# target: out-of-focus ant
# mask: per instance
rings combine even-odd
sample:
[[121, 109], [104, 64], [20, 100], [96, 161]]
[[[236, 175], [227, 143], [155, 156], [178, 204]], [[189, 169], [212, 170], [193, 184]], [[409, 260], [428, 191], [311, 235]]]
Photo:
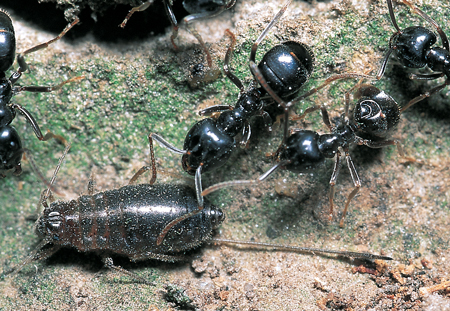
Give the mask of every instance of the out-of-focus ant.
[[8, 78], [6, 78], [6, 71], [14, 64], [16, 49], [15, 33], [10, 15], [5, 11], [0, 9], [0, 177], [5, 177], [3, 172], [10, 169], [14, 169], [14, 174], [18, 175], [22, 172], [21, 163], [22, 156], [25, 150], [22, 147], [21, 139], [15, 128], [10, 125], [16, 115], [16, 109], [26, 118], [31, 125], [38, 139], [42, 141], [45, 141], [51, 138], [55, 138], [64, 142], [66, 141], [60, 136], [49, 132], [45, 135], [43, 135], [34, 117], [24, 108], [20, 105], [15, 103], [11, 103], [12, 97], [16, 94], [23, 91], [36, 92], [50, 92], [61, 89], [63, 85], [84, 78], [82, 77], [77, 77], [64, 81], [58, 85], [49, 87], [37, 86], [14, 86], [21, 76], [28, 68], [24, 58], [25, 55], [47, 47], [54, 42], [62, 38], [79, 20], [77, 19], [70, 24], [56, 37], [44, 43], [35, 46], [17, 55], [17, 61], [20, 68]]
[[[224, 11], [230, 8], [235, 4], [236, 0], [183, 0], [183, 6], [190, 15], [183, 18], [182, 22], [186, 27], [186, 28], [197, 40], [203, 49], [206, 56], [208, 66], [212, 68], [212, 59], [209, 51], [201, 36], [190, 24], [195, 21], [211, 18], [220, 14]], [[172, 26], [172, 31], [171, 40], [172, 44], [177, 51], [178, 48], [175, 42], [176, 37], [177, 39], [179, 26], [173, 11], [172, 6], [173, 0], [163, 0], [165, 10]], [[145, 2], [137, 7], [133, 7], [129, 12], [122, 23], [119, 26], [123, 28], [134, 13], [146, 10], [155, 0], [151, 0]]]
[[449, 42], [446, 35], [440, 26], [430, 17], [422, 11], [406, 0], [400, 0], [405, 4], [409, 6], [414, 12], [435, 27], [441, 39], [443, 47], [431, 47], [437, 42], [437, 36], [430, 29], [420, 26], [414, 26], [401, 30], [397, 24], [393, 10], [392, 1], [387, 0], [390, 17], [393, 25], [397, 31], [391, 37], [389, 44], [389, 49], [377, 75], [377, 79], [381, 79], [384, 74], [389, 56], [393, 51], [400, 63], [409, 68], [422, 68], [427, 66], [435, 73], [425, 74], [410, 74], [411, 79], [418, 79], [431, 80], [446, 76], [446, 82], [413, 99], [400, 109], [401, 112], [418, 102], [440, 91], [450, 84], [450, 55]]

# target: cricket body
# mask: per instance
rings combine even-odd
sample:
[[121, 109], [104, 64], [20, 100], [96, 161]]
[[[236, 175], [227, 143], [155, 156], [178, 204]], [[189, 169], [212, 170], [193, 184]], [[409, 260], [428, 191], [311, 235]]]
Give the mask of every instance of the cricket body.
[[84, 195], [74, 200], [68, 201], [56, 201], [46, 207], [36, 224], [36, 234], [49, 244], [54, 245], [54, 252], [61, 247], [73, 247], [82, 252], [95, 252], [104, 258], [116, 254], [128, 257], [133, 261], [144, 260], [150, 258], [167, 261], [176, 261], [178, 253], [197, 247], [205, 241], [210, 240], [212, 231], [223, 221], [224, 216], [221, 210], [216, 208], [206, 201], [204, 210], [188, 219], [177, 224], [167, 235], [162, 244], [157, 245], [157, 238], [166, 225], [174, 219], [198, 209], [197, 199], [194, 190], [187, 186], [164, 184], [142, 184], [138, 185], [128, 185], [120, 188], [89, 195]]

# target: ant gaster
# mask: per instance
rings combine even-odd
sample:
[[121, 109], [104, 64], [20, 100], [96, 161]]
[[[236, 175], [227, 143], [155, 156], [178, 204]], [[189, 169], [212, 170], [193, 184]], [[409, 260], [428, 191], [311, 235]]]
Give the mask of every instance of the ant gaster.
[[12, 97], [16, 94], [22, 91], [37, 92], [49, 92], [61, 89], [64, 84], [81, 79], [82, 77], [73, 78], [63, 82], [56, 86], [51, 87], [33, 86], [14, 86], [21, 76], [28, 68], [24, 55], [43, 49], [52, 43], [58, 40], [68, 32], [79, 20], [77, 19], [66, 27], [58, 36], [44, 43], [35, 46], [17, 55], [17, 60], [19, 67], [8, 79], [5, 72], [14, 64], [16, 50], [15, 33], [10, 15], [5, 11], [0, 9], [0, 177], [6, 177], [2, 172], [14, 168], [14, 174], [18, 175], [22, 172], [21, 165], [21, 161], [24, 150], [22, 146], [20, 137], [16, 130], [9, 124], [15, 119], [17, 109], [26, 118], [31, 125], [38, 139], [44, 141], [53, 138], [64, 141], [62, 137], [53, 134], [49, 131], [44, 137], [36, 121], [30, 113], [20, 105], [15, 103], [11, 103]]
[[[229, 70], [229, 62], [236, 40], [233, 34], [227, 29], [226, 34], [231, 37], [232, 42], [226, 54], [224, 64], [224, 71], [226, 75], [240, 90], [240, 95], [235, 107], [223, 105], [212, 106], [201, 111], [200, 115], [209, 115], [214, 112], [221, 112], [218, 118], [209, 117], [198, 122], [190, 129], [185, 139], [183, 150], [176, 148], [155, 133], [151, 134], [152, 138], [166, 148], [175, 153], [182, 154], [182, 165], [184, 170], [195, 177], [195, 183], [199, 207], [198, 213], [203, 207], [201, 174], [219, 167], [225, 164], [231, 155], [236, 145], [235, 137], [241, 132], [242, 136], [241, 145], [246, 146], [251, 134], [251, 130], [248, 120], [254, 116], [262, 116], [267, 126], [272, 122], [267, 112], [263, 111], [264, 105], [262, 98], [266, 91], [259, 87], [255, 79], [246, 90], [240, 79]], [[289, 97], [297, 92], [302, 85], [307, 81], [312, 72], [314, 63], [314, 57], [309, 47], [301, 43], [288, 41], [274, 47], [266, 53], [258, 67], [263, 76], [265, 81], [280, 93], [283, 98]], [[276, 15], [254, 43], [250, 55], [250, 63], [255, 63], [256, 52], [259, 44], [264, 39], [268, 32], [284, 13], [291, 1], [288, 1]], [[191, 216], [187, 214], [182, 218], [174, 221], [162, 232], [159, 242], [161, 242], [167, 232], [174, 224]]]
[[[235, 4], [236, 0], [183, 0], [183, 6], [190, 15], [184, 17], [182, 21], [186, 27], [186, 28], [197, 40], [203, 49], [207, 59], [208, 66], [212, 68], [212, 59], [209, 51], [200, 34], [192, 27], [190, 25], [193, 21], [206, 19], [214, 17], [220, 14], [224, 11], [230, 8]], [[175, 42], [176, 37], [177, 39], [179, 26], [173, 11], [172, 6], [173, 0], [163, 0], [165, 10], [172, 26], [172, 31], [171, 40], [172, 44], [177, 51], [178, 48]], [[151, 0], [145, 2], [137, 7], [133, 7], [129, 12], [122, 23], [119, 26], [123, 28], [134, 13], [144, 11], [155, 1]]]
[[390, 17], [393, 25], [397, 31], [391, 37], [389, 44], [389, 49], [377, 75], [377, 79], [381, 79], [385, 71], [389, 56], [393, 51], [400, 63], [409, 68], [422, 68], [426, 66], [436, 73], [426, 74], [410, 74], [411, 79], [420, 79], [431, 80], [446, 76], [446, 82], [413, 99], [400, 109], [402, 112], [414, 104], [438, 92], [450, 84], [450, 55], [449, 42], [446, 35], [440, 26], [430, 17], [422, 11], [406, 0], [401, 0], [404, 4], [408, 5], [411, 9], [425, 20], [435, 27], [441, 39], [443, 47], [431, 47], [436, 43], [437, 39], [436, 35], [430, 29], [420, 26], [414, 26], [401, 30], [396, 21], [391, 0], [387, 0]]
[[[313, 253], [326, 253], [355, 258], [392, 260], [392, 257], [373, 254], [292, 246], [286, 246], [267, 243], [240, 241], [225, 239], [211, 239], [212, 233], [225, 219], [224, 213], [205, 199], [205, 209], [188, 219], [177, 223], [161, 244], [157, 243], [161, 231], [172, 220], [198, 209], [197, 199], [192, 189], [186, 186], [163, 184], [155, 184], [157, 177], [156, 163], [153, 148], [152, 138], [149, 134], [151, 166], [144, 166], [130, 179], [129, 184], [117, 189], [94, 193], [94, 182], [92, 178], [88, 185], [88, 194], [71, 201], [55, 201], [50, 190], [70, 146], [68, 145], [60, 159], [50, 182], [49, 188], [42, 193], [40, 202], [44, 208], [36, 223], [35, 232], [42, 240], [31, 255], [12, 271], [14, 275], [32, 261], [46, 259], [63, 247], [73, 247], [82, 252], [94, 252], [100, 255], [106, 267], [128, 275], [145, 283], [152, 284], [145, 279], [119, 266], [114, 265], [111, 255], [115, 254], [127, 257], [133, 262], [150, 259], [173, 262], [186, 259], [184, 252], [198, 247], [205, 242], [228, 244], [240, 244], [282, 250]], [[149, 184], [132, 185], [147, 170], [153, 171]]]

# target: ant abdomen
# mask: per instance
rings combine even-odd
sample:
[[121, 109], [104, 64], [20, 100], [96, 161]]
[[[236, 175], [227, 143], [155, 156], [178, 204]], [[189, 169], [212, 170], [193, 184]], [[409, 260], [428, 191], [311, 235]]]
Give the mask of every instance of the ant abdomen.
[[432, 31], [424, 27], [418, 26], [413, 26], [402, 30], [401, 34], [397, 35], [394, 42], [395, 50], [394, 50], [397, 57], [401, 64], [410, 68], [421, 68], [427, 65], [426, 57], [428, 51], [432, 45], [436, 43], [437, 37]]
[[368, 85], [360, 86], [354, 97], [359, 99], [354, 108], [352, 116], [353, 118], [352, 122], [359, 134], [363, 133], [374, 137], [371, 138], [384, 138], [394, 130], [399, 122], [400, 118], [400, 109], [396, 101], [389, 95], [373, 86]]
[[276, 94], [282, 98], [285, 98], [296, 93], [304, 83], [308, 80], [314, 69], [314, 55], [311, 50], [307, 45], [293, 41], [288, 41], [275, 46], [269, 50], [258, 65], [258, 67], [269, 85]]

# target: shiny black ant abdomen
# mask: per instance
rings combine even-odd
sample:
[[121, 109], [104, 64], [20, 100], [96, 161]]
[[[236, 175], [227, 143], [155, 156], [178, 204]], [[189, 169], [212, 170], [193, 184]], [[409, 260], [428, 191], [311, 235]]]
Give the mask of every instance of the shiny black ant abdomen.
[[[236, 0], [183, 0], [183, 6], [190, 15], [184, 17], [182, 21], [186, 28], [197, 40], [203, 49], [207, 59], [208, 66], [212, 68], [212, 59], [209, 51], [199, 33], [192, 27], [190, 25], [193, 21], [206, 19], [214, 17], [220, 14], [224, 11], [230, 8], [235, 4]], [[178, 34], [179, 25], [172, 8], [173, 0], [163, 0], [165, 10], [172, 26], [171, 42], [175, 49], [178, 49], [175, 40], [177, 38]], [[119, 26], [123, 28], [134, 13], [146, 10], [155, 1], [151, 0], [152, 1], [147, 1], [138, 6], [131, 9], [123, 21]]]
[[[314, 67], [314, 55], [309, 47], [302, 43], [292, 41], [288, 41], [277, 45], [268, 51], [258, 65], [258, 67], [268, 84], [277, 95], [283, 98], [286, 98], [297, 93], [300, 88], [307, 82], [313, 71]], [[251, 60], [256, 61], [253, 57]]]
[[377, 75], [377, 79], [381, 79], [384, 74], [390, 54], [393, 52], [400, 63], [406, 67], [411, 68], [420, 68], [427, 67], [435, 73], [428, 74], [411, 74], [410, 77], [414, 79], [420, 79], [431, 80], [446, 76], [446, 81], [442, 84], [421, 95], [413, 99], [401, 108], [401, 112], [418, 102], [440, 91], [450, 84], [450, 51], [448, 38], [440, 26], [430, 17], [422, 11], [406, 0], [402, 0], [403, 3], [409, 6], [412, 10], [429, 23], [434, 26], [441, 39], [443, 47], [433, 47], [437, 40], [436, 34], [427, 28], [420, 26], [414, 26], [401, 30], [396, 21], [391, 0], [387, 0], [390, 17], [393, 25], [397, 31], [391, 37], [389, 44], [389, 49]]
[[68, 32], [79, 20], [77, 19], [66, 27], [58, 36], [51, 40], [31, 48], [17, 55], [17, 61], [20, 68], [8, 78], [6, 78], [6, 72], [13, 64], [16, 57], [16, 45], [14, 28], [12, 23], [12, 19], [6, 11], [0, 9], [0, 131], [1, 135], [0, 140], [0, 177], [4, 177], [3, 172], [14, 168], [14, 174], [18, 175], [22, 172], [21, 165], [22, 156], [24, 152], [20, 137], [14, 127], [10, 125], [16, 116], [16, 110], [20, 112], [27, 120], [31, 124], [36, 136], [39, 140], [44, 141], [53, 138], [64, 141], [62, 137], [53, 134], [49, 132], [45, 135], [43, 135], [36, 121], [30, 113], [19, 104], [11, 103], [12, 97], [16, 94], [22, 91], [37, 92], [50, 92], [61, 89], [64, 84], [81, 79], [83, 77], [78, 77], [70, 79], [52, 87], [32, 86], [14, 86], [21, 76], [28, 68], [24, 55], [46, 48], [50, 44], [58, 40]]

